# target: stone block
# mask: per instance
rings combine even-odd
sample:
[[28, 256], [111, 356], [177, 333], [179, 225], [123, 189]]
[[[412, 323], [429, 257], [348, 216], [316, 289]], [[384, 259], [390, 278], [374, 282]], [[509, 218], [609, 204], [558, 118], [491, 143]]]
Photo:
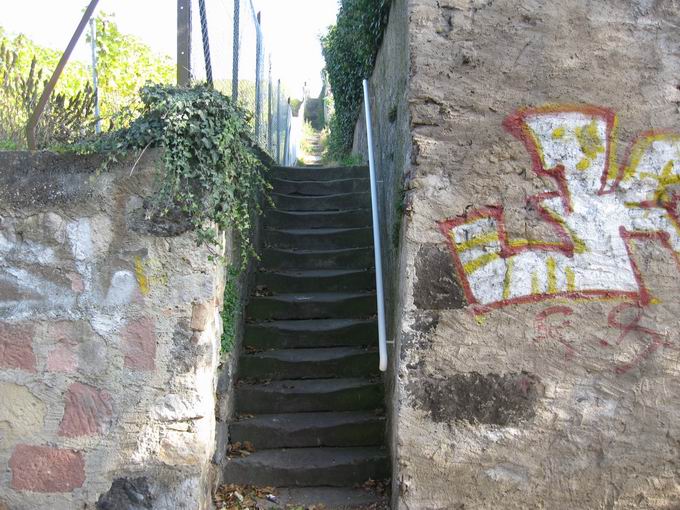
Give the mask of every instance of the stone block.
[[77, 358], [74, 352], [74, 346], [67, 342], [63, 341], [59, 343], [49, 352], [46, 363], [46, 370], [53, 372], [74, 373], [77, 367]]
[[103, 432], [108, 426], [113, 414], [113, 409], [110, 396], [105, 392], [93, 387], [79, 383], [73, 383], [68, 389], [65, 399], [65, 411], [59, 429], [59, 436], [75, 437], [92, 435]]
[[122, 338], [124, 357], [124, 366], [133, 370], [148, 371], [155, 369], [156, 342], [155, 322], [150, 318], [143, 318], [127, 324], [122, 333]]
[[201, 409], [202, 405], [199, 394], [192, 393], [184, 396], [176, 394], [168, 394], [159, 399], [151, 411], [151, 416], [155, 419], [163, 421], [183, 421], [202, 418], [204, 413]]
[[4, 448], [18, 438], [38, 433], [43, 429], [46, 411], [46, 405], [25, 387], [11, 383], [0, 383], [0, 449]]
[[34, 331], [33, 325], [25, 324], [18, 324], [0, 323], [0, 368], [18, 369], [30, 372], [36, 372], [36, 358], [33, 351], [32, 342]]
[[206, 460], [206, 450], [200, 439], [196, 433], [168, 430], [161, 440], [160, 445], [159, 457], [162, 462], [169, 465], [198, 465]]
[[9, 462], [9, 466], [11, 470], [11, 486], [14, 490], [49, 493], [57, 493], [70, 492], [82, 486], [85, 480], [85, 463], [82, 454], [76, 451], [45, 446], [24, 445], [17, 446], [13, 452]]
[[191, 328], [195, 331], [202, 331], [206, 329], [208, 323], [214, 316], [214, 310], [215, 308], [212, 300], [199, 303], [194, 303], [192, 309], [192, 315]]

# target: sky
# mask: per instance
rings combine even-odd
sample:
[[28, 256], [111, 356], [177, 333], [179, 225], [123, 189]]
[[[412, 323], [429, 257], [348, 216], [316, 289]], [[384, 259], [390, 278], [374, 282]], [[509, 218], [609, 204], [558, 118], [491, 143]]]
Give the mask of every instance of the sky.
[[[267, 45], [272, 54], [272, 67], [274, 75], [281, 78], [293, 96], [301, 96], [302, 84], [306, 82], [312, 95], [317, 95], [321, 87], [320, 74], [323, 64], [319, 41], [319, 35], [335, 22], [338, 0], [252, 0], [255, 10], [261, 12], [261, 22]], [[0, 25], [13, 34], [23, 33], [39, 44], [63, 51], [81, 18], [83, 10], [89, 2], [85, 0], [22, 0], [7, 3], [3, 8]], [[137, 36], [156, 52], [166, 54], [175, 59], [176, 51], [176, 0], [100, 0], [98, 10], [114, 14], [121, 31]], [[233, 0], [206, 0], [209, 21], [210, 25], [223, 13], [233, 13]], [[89, 62], [89, 49], [83, 36], [76, 49], [72, 58]], [[230, 47], [218, 48], [218, 44], [211, 42], [217, 55], [231, 51]], [[219, 30], [219, 22], [214, 28]]]

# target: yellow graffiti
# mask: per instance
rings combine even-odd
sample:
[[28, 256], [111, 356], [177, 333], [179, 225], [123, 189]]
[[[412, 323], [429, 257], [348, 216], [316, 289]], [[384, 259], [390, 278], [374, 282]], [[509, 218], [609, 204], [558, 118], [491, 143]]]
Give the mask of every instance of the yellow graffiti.
[[503, 299], [509, 299], [510, 295], [512, 276], [514, 261], [513, 259], [506, 259], [506, 271], [503, 284]]
[[470, 239], [465, 241], [456, 243], [456, 247], [458, 251], [465, 251], [473, 248], [479, 246], [486, 245], [490, 243], [495, 241], [499, 241], [499, 236], [497, 232], [489, 232], [484, 234]]
[[532, 272], [531, 277], [531, 293], [534, 295], [540, 294], [540, 292], [538, 278], [537, 274], [534, 272]]
[[497, 253], [488, 253], [483, 255], [464, 264], [464, 269], [467, 274], [471, 274], [479, 269], [495, 260], [500, 258], [500, 255]]
[[551, 135], [553, 139], [557, 140], [563, 138], [565, 134], [565, 127], [560, 127], [556, 128], [553, 130]]
[[567, 289], [569, 292], [573, 292], [576, 290], [575, 279], [575, 274], [572, 268], [566, 266], [565, 271], [566, 278], [567, 284]]
[[597, 124], [597, 120], [593, 120], [585, 126], [576, 128], [575, 131], [576, 137], [579, 143], [581, 150], [586, 157], [591, 160], [596, 158], [599, 153], [603, 153], [605, 149], [603, 142], [598, 133]]
[[556, 271], [557, 267], [556, 260], [552, 257], [550, 257], [546, 260], [548, 293], [557, 293], [557, 280]]
[[144, 266], [141, 257], [135, 256], [134, 262], [135, 266], [135, 275], [142, 295], [146, 296], [150, 291], [150, 287], [149, 280], [144, 271]]

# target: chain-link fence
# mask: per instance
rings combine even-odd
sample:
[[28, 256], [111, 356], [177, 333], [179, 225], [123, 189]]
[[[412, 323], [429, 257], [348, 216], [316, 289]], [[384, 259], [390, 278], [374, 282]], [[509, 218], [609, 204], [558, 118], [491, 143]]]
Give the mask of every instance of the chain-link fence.
[[[268, 50], [258, 14], [255, 10], [251, 0], [178, 0], [178, 80], [185, 83], [206, 81], [231, 98], [250, 114], [254, 140], [278, 162], [284, 164], [295, 164], [286, 157], [287, 131], [291, 114], [287, 90], [281, 80], [272, 75], [272, 57]], [[181, 59], [182, 50], [189, 58]]]

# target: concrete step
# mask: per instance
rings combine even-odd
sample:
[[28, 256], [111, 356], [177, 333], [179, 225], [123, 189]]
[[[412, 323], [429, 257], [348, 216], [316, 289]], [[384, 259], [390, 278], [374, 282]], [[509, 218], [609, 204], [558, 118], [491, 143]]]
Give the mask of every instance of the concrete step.
[[329, 195], [317, 196], [290, 194], [272, 193], [271, 197], [277, 209], [284, 210], [309, 211], [343, 210], [352, 209], [369, 209], [371, 206], [371, 199], [369, 190], [364, 192], [348, 193], [341, 193]]
[[291, 270], [270, 272], [266, 271], [259, 271], [255, 276], [256, 287], [261, 291], [267, 291], [275, 293], [333, 292], [373, 291], [375, 287], [375, 272], [371, 270], [359, 269], [343, 269], [339, 270]]
[[348, 193], [365, 192], [370, 192], [370, 182], [368, 178], [356, 179], [342, 179], [323, 181], [317, 181], [313, 180], [301, 181], [273, 178], [271, 179], [272, 193], [286, 194], [290, 195], [295, 194], [316, 196], [325, 195], [332, 195]]
[[378, 380], [374, 381], [360, 378], [349, 378], [345, 379], [316, 379], [275, 381], [265, 384], [248, 384], [240, 381], [236, 388], [236, 408], [238, 414], [266, 414], [333, 411], [355, 411], [379, 409], [383, 407], [383, 384]]
[[287, 229], [312, 228], [346, 228], [369, 227], [373, 224], [370, 211], [365, 209], [360, 209], [340, 211], [282, 211], [268, 208], [263, 219], [264, 228]]
[[331, 292], [327, 293], [279, 294], [271, 296], [252, 296], [246, 308], [246, 318], [250, 320], [314, 319], [337, 318], [368, 318], [375, 315], [377, 309], [375, 293], [348, 293]]
[[377, 323], [375, 319], [362, 320], [350, 319], [322, 319], [320, 320], [305, 320], [277, 321], [245, 324], [244, 347], [263, 350], [272, 349], [289, 349], [319, 347], [352, 346], [377, 346]]
[[323, 413], [302, 413], [267, 415], [261, 415], [236, 421], [229, 426], [231, 443], [248, 441], [258, 450], [269, 448], [313, 447], [324, 446], [338, 447], [357, 446], [379, 446], [383, 444], [385, 429], [385, 418], [372, 412], [327, 412]]
[[263, 498], [257, 500], [258, 507], [264, 510], [299, 509], [350, 510], [379, 510], [388, 508], [385, 496], [377, 494], [374, 490], [370, 490], [363, 488], [339, 487], [286, 487], [276, 489], [276, 501], [270, 502]]
[[312, 168], [298, 167], [289, 167], [273, 166], [269, 175], [276, 178], [288, 180], [303, 181], [323, 181], [343, 179], [364, 178], [369, 178], [369, 170], [367, 166], [328, 167], [316, 167]]
[[226, 483], [259, 485], [264, 486], [351, 486], [362, 483], [370, 479], [385, 479], [389, 473], [389, 463], [386, 451], [380, 448], [369, 447], [325, 448], [300, 448], [265, 450], [257, 451], [246, 457], [233, 458], [227, 461], [224, 470], [224, 479]]
[[375, 348], [357, 347], [332, 347], [325, 348], [291, 349], [273, 350], [241, 355], [239, 362], [239, 377], [250, 379], [294, 379], [340, 377], [358, 377], [378, 375], [378, 355]]
[[333, 269], [337, 268], [350, 269], [372, 269], [374, 265], [374, 252], [372, 247], [363, 247], [359, 248], [349, 248], [329, 250], [298, 250], [274, 248], [267, 248], [262, 252], [260, 264], [262, 268], [269, 270], [306, 269]]
[[264, 241], [266, 246], [282, 249], [330, 250], [335, 249], [366, 247], [372, 247], [373, 243], [372, 230], [369, 226], [358, 228], [320, 228], [314, 229], [310, 228], [294, 229], [264, 229]]

